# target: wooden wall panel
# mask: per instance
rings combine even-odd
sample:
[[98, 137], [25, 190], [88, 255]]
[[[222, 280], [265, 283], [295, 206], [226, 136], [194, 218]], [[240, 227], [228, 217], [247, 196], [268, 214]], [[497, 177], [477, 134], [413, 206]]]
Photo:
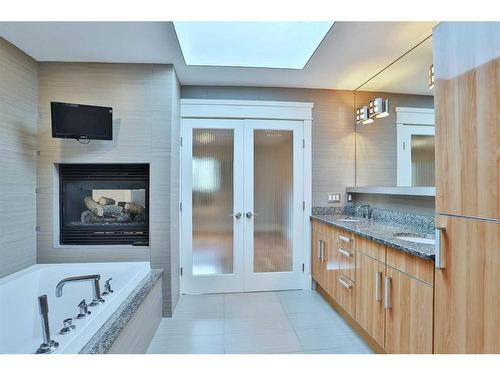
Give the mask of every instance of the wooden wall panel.
[[0, 183], [0, 206], [3, 212], [0, 218], [0, 278], [36, 263], [36, 244], [35, 221], [36, 197], [35, 193], [36, 181], [36, 140], [37, 118], [38, 74], [38, 64], [30, 57], [5, 40], [0, 37], [0, 158], [1, 162]]
[[500, 106], [500, 23], [479, 23], [475, 24], [446, 22], [438, 25], [434, 33], [434, 62], [436, 78], [435, 90], [436, 112], [436, 213], [463, 215], [486, 218], [500, 219], [500, 118], [499, 114]]

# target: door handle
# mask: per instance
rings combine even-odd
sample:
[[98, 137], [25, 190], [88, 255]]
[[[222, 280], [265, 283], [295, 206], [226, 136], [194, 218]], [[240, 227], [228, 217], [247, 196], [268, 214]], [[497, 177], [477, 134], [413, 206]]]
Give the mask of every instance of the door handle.
[[392, 307], [391, 304], [391, 278], [389, 277], [385, 277], [384, 294], [384, 307], [385, 309], [389, 309]]
[[229, 215], [231, 216], [237, 218], [235, 219], [239, 219], [243, 216], [242, 215], [240, 212], [236, 212], [236, 213]]
[[322, 243], [322, 240], [318, 240], [317, 253], [318, 256], [317, 256], [320, 261], [321, 259]]
[[379, 302], [381, 301], [380, 296], [380, 281], [382, 274], [381, 272], [376, 272], [375, 275], [375, 302]]
[[442, 249], [441, 245], [442, 239], [442, 235], [445, 229], [443, 228], [436, 228], [435, 233], [435, 268], [438, 269], [443, 269], [446, 267], [445, 266], [442, 259]]
[[251, 219], [253, 217], [253, 213], [249, 211], [250, 212], [248, 212], [245, 214], [246, 218]]
[[321, 257], [321, 261], [324, 261], [325, 259], [325, 248], [326, 242], [324, 241], [322, 241], [322, 248]]

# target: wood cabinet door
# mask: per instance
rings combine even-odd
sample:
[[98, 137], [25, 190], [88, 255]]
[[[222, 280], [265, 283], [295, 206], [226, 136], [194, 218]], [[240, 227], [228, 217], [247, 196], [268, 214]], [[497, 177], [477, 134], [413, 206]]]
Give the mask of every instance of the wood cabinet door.
[[434, 349], [435, 353], [500, 353], [500, 223], [438, 215], [438, 225], [444, 227], [441, 242], [441, 251], [442, 269], [435, 269], [435, 278]]
[[363, 254], [360, 252], [356, 252], [356, 300], [355, 319], [360, 325], [380, 346], [384, 347], [385, 321], [385, 313], [383, 305], [383, 279], [385, 271], [385, 264]]
[[311, 258], [311, 272], [313, 280], [319, 283], [321, 274], [321, 239], [320, 224], [316, 222], [312, 222], [311, 235], [311, 242], [312, 240], [311, 247], [312, 251]]
[[435, 78], [434, 99], [435, 104], [436, 134], [435, 144], [436, 154], [436, 213], [442, 213], [496, 219], [500, 219], [500, 159], [498, 155], [500, 147], [500, 123], [499, 119], [500, 103], [499, 83], [500, 77], [500, 60], [491, 42], [485, 36], [495, 37], [500, 31], [500, 26], [483, 23], [470, 24], [443, 22], [433, 29], [433, 54]]
[[387, 265], [384, 280], [385, 335], [385, 349], [387, 353], [427, 354], [431, 354], [433, 350], [433, 286], [430, 284], [417, 279], [405, 273], [399, 271]]
[[338, 278], [340, 270], [340, 263], [338, 250], [338, 229], [333, 227], [328, 227], [326, 236], [325, 240], [327, 241], [326, 248], [325, 276], [325, 289], [330, 296], [336, 300], [338, 297]]

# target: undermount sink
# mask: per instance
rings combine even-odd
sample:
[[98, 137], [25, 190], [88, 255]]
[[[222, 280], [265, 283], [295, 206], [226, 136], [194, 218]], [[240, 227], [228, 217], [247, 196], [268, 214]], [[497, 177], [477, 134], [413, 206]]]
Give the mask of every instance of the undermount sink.
[[429, 235], [429, 236], [423, 235], [425, 234], [409, 233], [395, 233], [394, 236], [395, 238], [406, 241], [414, 243], [424, 244], [431, 245], [435, 245], [435, 239]]
[[335, 220], [343, 222], [358, 222], [361, 220], [357, 219], [346, 219], [338, 218], [340, 219], [335, 219]]

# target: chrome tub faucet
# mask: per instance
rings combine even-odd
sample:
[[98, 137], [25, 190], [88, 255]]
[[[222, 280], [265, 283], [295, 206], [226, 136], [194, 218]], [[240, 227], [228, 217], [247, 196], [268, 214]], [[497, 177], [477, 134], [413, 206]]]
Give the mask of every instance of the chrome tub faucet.
[[96, 274], [94, 275], [88, 275], [69, 277], [62, 280], [57, 284], [56, 289], [56, 297], [61, 297], [63, 288], [64, 285], [70, 283], [76, 283], [89, 281], [92, 282], [93, 292], [93, 301], [88, 306], [96, 306], [100, 303], [104, 303], [105, 301], [101, 296], [99, 283], [100, 275]]

